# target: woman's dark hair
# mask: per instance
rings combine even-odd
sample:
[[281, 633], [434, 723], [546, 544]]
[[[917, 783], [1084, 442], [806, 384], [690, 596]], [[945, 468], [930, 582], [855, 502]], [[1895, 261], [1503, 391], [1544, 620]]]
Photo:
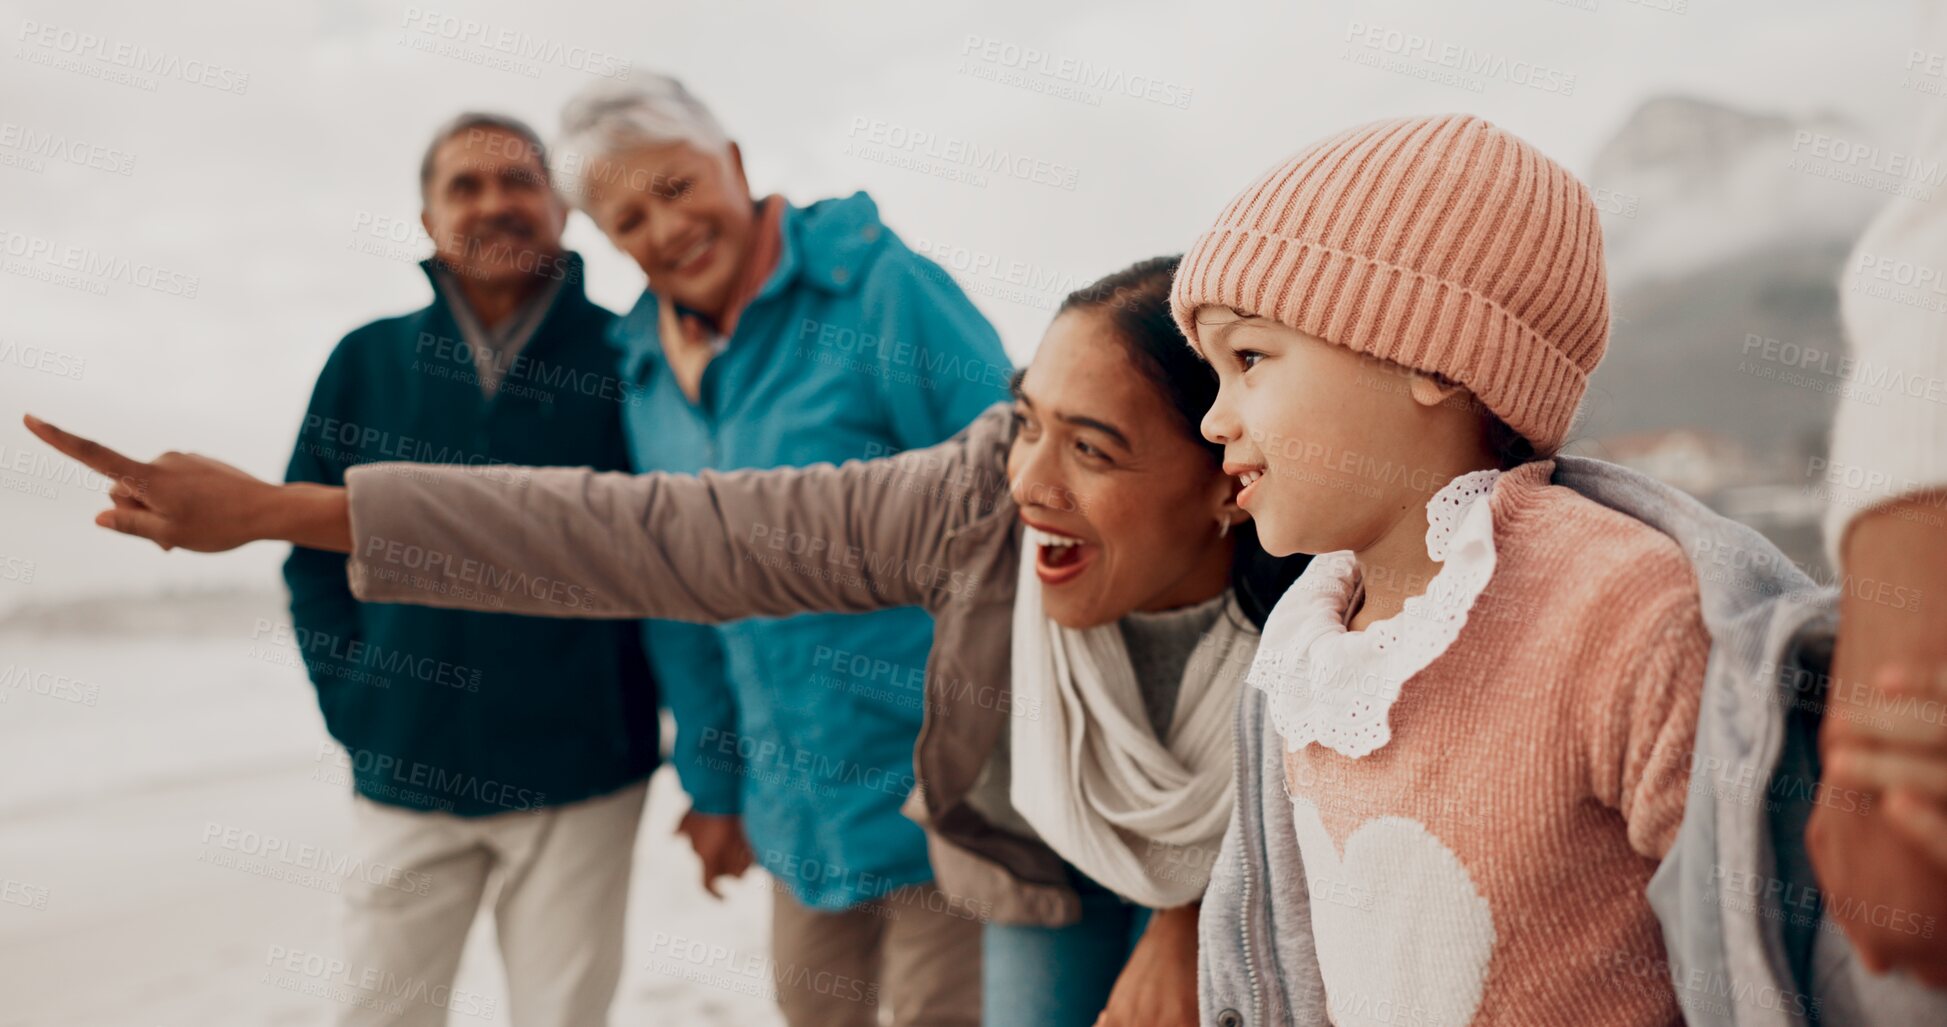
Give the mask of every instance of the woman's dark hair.
[[[1056, 314], [1085, 309], [1101, 313], [1127, 348], [1133, 362], [1169, 402], [1183, 432], [1203, 447], [1215, 465], [1221, 466], [1222, 447], [1203, 438], [1200, 423], [1218, 395], [1218, 380], [1213, 370], [1189, 345], [1174, 322], [1169, 297], [1180, 255], [1150, 258], [1111, 274], [1067, 295]], [[1273, 557], [1261, 548], [1253, 521], [1247, 519], [1233, 526], [1232, 536], [1236, 541], [1230, 579], [1241, 608], [1253, 624], [1261, 629], [1273, 606], [1309, 563], [1309, 556]]]

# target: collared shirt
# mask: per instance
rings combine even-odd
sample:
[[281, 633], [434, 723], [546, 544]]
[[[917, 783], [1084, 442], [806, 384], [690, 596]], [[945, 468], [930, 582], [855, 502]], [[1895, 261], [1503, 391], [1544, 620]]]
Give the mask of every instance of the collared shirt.
[[561, 288], [560, 278], [545, 278], [542, 287], [519, 305], [496, 326], [490, 328], [483, 323], [466, 298], [457, 274], [441, 264], [433, 263], [432, 272], [443, 294], [451, 299], [450, 308], [463, 341], [471, 353], [479, 386], [486, 397], [493, 398], [507, 373], [545, 318]]

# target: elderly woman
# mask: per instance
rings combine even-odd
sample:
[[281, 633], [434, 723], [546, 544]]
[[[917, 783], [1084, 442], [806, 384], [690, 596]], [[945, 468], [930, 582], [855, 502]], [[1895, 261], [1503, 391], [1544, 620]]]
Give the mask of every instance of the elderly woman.
[[[558, 185], [646, 275], [647, 290], [611, 333], [628, 399], [623, 415], [634, 470], [679, 473], [836, 462], [937, 444], [1004, 397], [1010, 366], [995, 332], [943, 271], [901, 243], [864, 192], [796, 207], [780, 196], [753, 197], [738, 147], [707, 108], [673, 78], [640, 73], [624, 84], [599, 84], [567, 103], [552, 167]], [[705, 888], [757, 861], [775, 877], [772, 936], [778, 1002], [789, 1023], [803, 1027], [875, 1023], [876, 993], [914, 1022], [972, 1025], [977, 1018], [978, 990], [964, 968], [979, 960], [979, 926], [934, 891], [923, 830], [900, 813], [921, 718], [920, 673], [933, 625], [922, 609], [889, 609], [863, 614], [812, 613], [710, 626], [647, 621], [646, 649], [678, 728], [673, 760], [692, 805], [680, 824], [701, 860]], [[753, 754], [787, 754], [766, 767], [752, 764]]]
[[1176, 333], [1166, 302], [1174, 260], [1141, 263], [1067, 298], [1006, 405], [996, 405], [948, 443], [881, 459], [795, 469], [634, 477], [575, 469], [469, 469], [375, 464], [350, 471], [345, 488], [269, 485], [206, 458], [176, 454], [141, 464], [36, 421], [29, 428], [61, 450], [126, 483], [98, 523], [169, 546], [214, 552], [264, 538], [350, 554], [349, 581], [361, 599], [563, 616], [659, 616], [718, 623], [747, 617], [921, 606], [936, 621], [907, 813], [927, 825], [940, 886], [985, 921], [985, 1022], [1003, 1026], [1196, 1023], [1196, 911], [1233, 801], [1233, 713], [1264, 615], [1303, 565], [1264, 557], [1216, 449], [1197, 434], [1216, 381]]

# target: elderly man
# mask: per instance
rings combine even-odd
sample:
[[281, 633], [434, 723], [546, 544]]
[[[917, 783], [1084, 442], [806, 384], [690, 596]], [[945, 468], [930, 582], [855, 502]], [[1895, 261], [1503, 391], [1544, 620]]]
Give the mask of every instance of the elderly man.
[[[672, 78], [637, 74], [625, 85], [599, 85], [569, 101], [556, 154], [557, 181], [647, 276], [647, 291], [614, 331], [624, 379], [643, 397], [624, 411], [636, 470], [684, 472], [841, 462], [940, 443], [1005, 396], [1011, 367], [993, 330], [941, 268], [911, 251], [883, 222], [865, 193], [795, 207], [780, 196], [753, 197], [739, 148], [700, 102]], [[923, 831], [899, 812], [910, 789], [932, 624], [924, 611], [912, 608], [857, 615], [810, 615], [709, 627], [659, 622], [647, 625], [650, 653], [678, 727], [674, 761], [693, 807], [681, 822], [703, 864], [704, 883], [741, 872], [754, 857], [776, 879], [772, 944], [778, 1002], [789, 1022], [800, 1027], [874, 1025], [882, 1003], [897, 1024], [968, 1025], [979, 1023], [980, 911], [950, 901], [935, 888]], [[831, 540], [779, 539], [779, 558], [794, 559]], [[842, 555], [807, 561], [807, 573], [850, 573]]]
[[[352, 979], [394, 982], [342, 1007], [341, 1023], [440, 1024], [449, 1008], [478, 1012], [489, 1000], [449, 992], [466, 936], [490, 883], [511, 1008], [501, 1018], [524, 1027], [577, 1027], [604, 1022], [620, 974], [626, 889], [648, 775], [658, 762], [657, 699], [635, 623], [550, 619], [355, 602], [347, 586], [344, 556], [297, 547], [285, 567], [298, 643], [356, 788], [353, 823], [361, 870], [347, 879], [345, 959]], [[472, 112], [437, 130], [421, 165], [422, 220], [436, 253], [422, 264], [434, 292], [429, 307], [362, 326], [339, 342], [320, 375], [287, 474], [289, 481], [340, 484], [353, 464], [402, 458], [474, 465], [485, 475], [508, 463], [628, 467], [620, 410], [630, 395], [618, 387], [603, 336], [614, 317], [584, 296], [580, 257], [561, 248], [566, 209], [553, 191], [541, 142], [523, 122]], [[484, 574], [520, 574], [513, 568], [482, 568]]]

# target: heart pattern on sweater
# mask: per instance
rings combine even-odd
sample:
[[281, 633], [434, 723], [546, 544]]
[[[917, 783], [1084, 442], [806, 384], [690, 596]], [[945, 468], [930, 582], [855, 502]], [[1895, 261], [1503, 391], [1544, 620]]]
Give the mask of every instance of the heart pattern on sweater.
[[1490, 906], [1457, 856], [1421, 823], [1404, 817], [1381, 817], [1361, 823], [1346, 840], [1342, 857], [1311, 800], [1293, 799], [1295, 828], [1304, 862], [1317, 954], [1330, 1016], [1338, 1027], [1392, 1027], [1407, 1023], [1429, 1027], [1462, 1027], [1472, 1021], [1481, 1001], [1497, 936]]

